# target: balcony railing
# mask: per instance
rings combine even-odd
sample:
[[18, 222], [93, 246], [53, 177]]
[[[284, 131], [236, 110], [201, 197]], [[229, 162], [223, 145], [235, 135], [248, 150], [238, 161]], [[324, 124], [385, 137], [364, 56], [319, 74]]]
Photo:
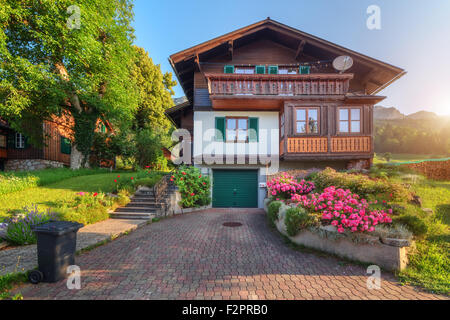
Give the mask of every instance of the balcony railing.
[[283, 95], [287, 96], [306, 95], [342, 95], [347, 93], [349, 87], [349, 83], [353, 76], [352, 74], [309, 74], [305, 75], [297, 74], [284, 75], [254, 74], [205, 74], [208, 81], [208, 87], [210, 95]]
[[280, 154], [312, 154], [319, 153], [323, 154], [362, 153], [369, 153], [372, 149], [372, 141], [370, 136], [362, 136], [340, 137], [334, 136], [336, 137], [288, 137], [286, 143], [286, 151], [284, 148], [284, 138], [280, 143]]

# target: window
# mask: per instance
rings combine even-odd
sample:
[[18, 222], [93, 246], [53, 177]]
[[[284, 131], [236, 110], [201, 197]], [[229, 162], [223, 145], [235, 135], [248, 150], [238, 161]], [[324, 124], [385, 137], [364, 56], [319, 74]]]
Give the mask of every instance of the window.
[[0, 135], [0, 148], [6, 148], [7, 146], [7, 137], [4, 135]]
[[268, 74], [278, 74], [278, 66], [274, 65], [270, 65], [272, 66], [268, 66]]
[[296, 74], [298, 73], [298, 69], [293, 67], [280, 67], [279, 70], [279, 74]]
[[319, 134], [319, 108], [296, 108], [296, 133], [301, 134]]
[[266, 73], [266, 69], [264, 65], [259, 65], [255, 66], [255, 73], [258, 74], [264, 74]]
[[235, 73], [238, 74], [254, 74], [255, 72], [254, 68], [252, 67], [236, 67], [235, 69]]
[[15, 148], [21, 149], [25, 148], [25, 136], [20, 133], [16, 133], [15, 138]]
[[310, 74], [310, 68], [312, 67], [308, 66], [300, 66], [299, 70], [300, 72], [300, 74]]
[[228, 73], [230, 74], [234, 73], [234, 66], [232, 65], [225, 65], [224, 68], [224, 73]]
[[231, 142], [246, 142], [248, 137], [248, 118], [226, 118], [226, 141]]
[[340, 108], [339, 111], [339, 132], [344, 133], [360, 133], [361, 131], [361, 109], [359, 108]]

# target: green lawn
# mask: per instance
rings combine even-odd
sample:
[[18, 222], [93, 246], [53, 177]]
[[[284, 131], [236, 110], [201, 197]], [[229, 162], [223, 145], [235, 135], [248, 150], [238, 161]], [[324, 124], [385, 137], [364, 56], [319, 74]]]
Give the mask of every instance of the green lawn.
[[[415, 161], [429, 159], [439, 159], [449, 157], [449, 155], [434, 155], [412, 154], [396, 154], [392, 153], [391, 156], [390, 163], [395, 163], [411, 161]], [[381, 163], [386, 163], [386, 161], [383, 157], [383, 153], [377, 153], [374, 158], [374, 164]]]
[[[0, 195], [0, 221], [16, 212], [26, 206], [38, 205], [38, 207], [43, 209], [59, 207], [66, 202], [73, 201], [78, 192], [101, 192], [105, 193], [113, 191], [115, 184], [114, 180], [120, 175], [119, 181], [133, 178], [145, 178], [146, 172], [138, 172], [105, 173], [74, 177], [66, 179], [53, 183], [38, 187], [33, 187], [23, 190], [6, 194]], [[158, 175], [152, 175], [149, 180], [155, 182], [158, 180]]]
[[421, 286], [431, 291], [445, 294], [449, 294], [450, 288], [450, 181], [441, 181], [425, 180], [411, 186], [414, 192], [421, 197], [424, 208], [429, 208], [433, 209], [433, 215], [426, 216], [422, 217], [425, 221], [428, 227], [428, 232], [424, 238], [417, 241], [417, 250], [415, 254], [410, 257], [410, 262], [408, 268], [404, 271], [400, 273], [400, 278], [407, 283]]

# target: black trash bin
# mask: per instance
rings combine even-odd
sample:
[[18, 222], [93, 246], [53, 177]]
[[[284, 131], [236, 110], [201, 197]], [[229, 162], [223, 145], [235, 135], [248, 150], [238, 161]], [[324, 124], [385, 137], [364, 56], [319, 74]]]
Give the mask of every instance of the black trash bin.
[[51, 221], [31, 228], [36, 233], [37, 239], [38, 270], [30, 272], [29, 278], [32, 283], [38, 283], [42, 281], [47, 282], [56, 282], [65, 278], [67, 274], [67, 266], [75, 264], [76, 238], [78, 230], [83, 226], [83, 224], [65, 221]]

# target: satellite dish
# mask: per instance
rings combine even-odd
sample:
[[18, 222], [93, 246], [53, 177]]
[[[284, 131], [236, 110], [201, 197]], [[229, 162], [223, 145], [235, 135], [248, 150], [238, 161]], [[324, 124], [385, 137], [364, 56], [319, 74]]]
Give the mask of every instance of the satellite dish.
[[333, 67], [341, 73], [351, 68], [353, 64], [353, 59], [349, 56], [338, 56], [333, 62]]

